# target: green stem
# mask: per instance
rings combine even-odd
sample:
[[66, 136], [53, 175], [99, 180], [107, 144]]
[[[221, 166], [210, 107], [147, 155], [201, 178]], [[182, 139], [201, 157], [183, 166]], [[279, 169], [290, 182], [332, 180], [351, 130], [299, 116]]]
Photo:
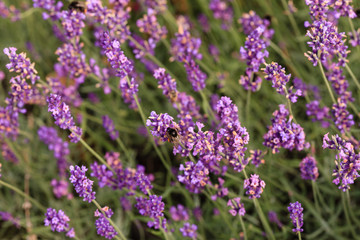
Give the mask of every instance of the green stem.
[[314, 196], [315, 206], [316, 210], [320, 213], [319, 214], [321, 213], [319, 206], [318, 199], [316, 192], [316, 183], [315, 181], [311, 181], [312, 183], [313, 196]]
[[241, 215], [239, 215], [240, 222], [243, 230], [244, 236], [244, 240], [247, 240], [247, 235], [245, 226]]
[[122, 150], [125, 154], [128, 161], [130, 162], [131, 160], [132, 159], [128, 150], [125, 146], [125, 145], [119, 136], [116, 140]]
[[112, 220], [106, 216], [105, 212], [103, 211], [100, 205], [96, 200], [92, 200], [92, 201], [101, 212], [103, 215], [109, 222], [114, 228], [116, 230], [120, 237], [119, 238], [116, 234], [115, 238], [123, 240], [126, 240], [127, 239], [123, 234], [122, 232]]
[[[247, 125], [250, 126], [250, 122], [249, 121], [250, 117], [250, 113], [251, 99], [251, 94], [252, 92], [250, 88], [247, 93], [246, 108], [246, 115], [245, 117]], [[249, 132], [251, 132], [250, 130]]]
[[349, 64], [345, 63], [345, 67], [353, 80], [355, 83], [358, 89], [360, 90], [360, 84], [358, 80], [354, 74], [351, 69], [348, 65]]
[[327, 87], [329, 93], [334, 104], [336, 104], [336, 101], [331, 89], [329, 82], [326, 77], [322, 64], [320, 60], [318, 60], [319, 68], [320, 68], [323, 79]]
[[[300, 228], [299, 223], [298, 217], [297, 219], [296, 217], [296, 221], [297, 229], [299, 229]], [[299, 231], [297, 232], [298, 238], [300, 240], [301, 240], [301, 232]]]
[[352, 226], [354, 226], [351, 223], [349, 216], [349, 214], [346, 204], [346, 202], [345, 197], [343, 192], [341, 195], [343, 207], [344, 209], [345, 216], [347, 223], [348, 226], [351, 227], [351, 232], [355, 240], [356, 238], [357, 240], [357, 235], [354, 230]]
[[354, 217], [354, 211], [352, 211], [351, 207], [351, 203], [350, 199], [349, 188], [346, 192], [346, 196], [348, 208], [349, 210], [350, 216], [354, 222], [355, 222], [357, 226], [360, 226], [360, 222], [356, 217], [355, 215]]
[[288, 95], [288, 91], [284, 85], [283, 87], [284, 91], [285, 91], [287, 103], [290, 114], [290, 117], [291, 115], [295, 123], [297, 123], [297, 122], [294, 115], [292, 110], [290, 98], [289, 100]]
[[8, 188], [14, 191], [25, 198], [26, 198], [35, 205], [41, 210], [45, 212], [46, 210], [46, 208], [36, 200], [25, 193], [19, 189], [1, 180], [0, 181], [0, 185], [4, 185], [3, 186]]

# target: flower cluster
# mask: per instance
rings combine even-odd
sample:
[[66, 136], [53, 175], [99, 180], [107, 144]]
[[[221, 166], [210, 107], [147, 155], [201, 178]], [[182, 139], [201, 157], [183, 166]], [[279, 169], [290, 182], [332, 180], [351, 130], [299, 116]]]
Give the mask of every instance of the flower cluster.
[[133, 64], [124, 54], [120, 47], [120, 42], [117, 40], [112, 40], [109, 34], [110, 33], [104, 32], [102, 36], [101, 42], [103, 51], [107, 58], [111, 66], [116, 72], [116, 76], [121, 77], [119, 78], [124, 78], [129, 75], [130, 71], [131, 73], [133, 69]]
[[200, 193], [202, 189], [203, 190], [206, 185], [210, 183], [209, 172], [209, 171], [200, 160], [195, 164], [192, 162], [186, 162], [185, 164], [181, 164], [179, 168], [179, 171], [183, 171], [183, 173], [178, 175], [178, 178], [179, 182], [183, 183], [187, 189], [191, 192], [196, 193]]
[[300, 163], [300, 167], [301, 175], [302, 179], [315, 181], [318, 177], [319, 175], [317, 165], [317, 163], [314, 157], [310, 156], [306, 156]]
[[186, 222], [182, 228], [180, 228], [180, 232], [182, 233], [183, 237], [188, 237], [194, 239], [198, 238], [197, 237], [197, 232], [196, 234], [197, 226], [195, 224], [191, 224], [187, 222]]
[[94, 214], [95, 217], [99, 217], [98, 218], [95, 222], [95, 225], [97, 230], [97, 234], [104, 237], [108, 239], [112, 239], [118, 234], [107, 218], [111, 218], [112, 214], [113, 216], [113, 211], [108, 207], [107, 206], [101, 209], [105, 212], [103, 213], [101, 212], [97, 209]]
[[277, 214], [275, 214], [277, 213], [273, 211], [269, 211], [268, 214], [269, 221], [274, 223], [278, 225], [279, 228], [282, 228], [283, 226], [283, 225], [278, 218]]
[[247, 179], [244, 180], [244, 189], [246, 189], [246, 194], [249, 195], [249, 199], [260, 198], [261, 193], [262, 193], [265, 186], [266, 185], [264, 181], [259, 178], [259, 175], [255, 174], [251, 174], [251, 177]]
[[307, 116], [312, 117], [312, 122], [317, 121], [321, 122], [322, 127], [325, 128], [329, 127], [330, 123], [329, 122], [330, 117], [331, 119], [329, 112], [330, 109], [329, 108], [325, 106], [322, 109], [319, 105], [319, 101], [317, 99], [306, 104], [306, 112]]
[[301, 228], [303, 225], [303, 209], [301, 206], [301, 202], [300, 204], [297, 200], [295, 203], [290, 203], [290, 207], [289, 205], [288, 210], [290, 213], [290, 217], [295, 228], [292, 229], [293, 232], [303, 232], [303, 229]]
[[137, 187], [146, 195], [153, 187], [151, 183], [151, 176], [145, 175], [145, 168], [140, 165], [136, 169], [123, 167], [119, 158], [120, 154], [115, 152], [109, 152], [111, 153], [106, 153], [105, 158], [110, 167], [115, 171], [116, 175], [111, 171], [104, 165], [100, 165], [95, 162], [90, 166], [92, 171], [91, 176], [96, 177], [99, 181], [98, 183], [101, 188], [105, 186], [109, 187], [113, 189], [127, 189], [129, 195], [133, 194]]
[[215, 191], [216, 191], [216, 194], [212, 195], [211, 198], [214, 201], [216, 201], [217, 198], [223, 198], [223, 197], [228, 195], [229, 191], [228, 192], [228, 188], [224, 187], [225, 180], [221, 178], [218, 178], [218, 182], [219, 182], [218, 184], [214, 184], [213, 186]]
[[173, 221], [185, 221], [189, 220], [189, 215], [187, 210], [183, 205], [179, 204], [175, 207], [176, 206], [171, 206], [169, 210], [170, 215]]
[[226, 30], [229, 29], [232, 24], [233, 18], [233, 9], [230, 2], [232, 1], [230, 0], [211, 0], [209, 4], [209, 7], [210, 9], [213, 13], [215, 19], [220, 19], [222, 22], [222, 28]]
[[265, 79], [269, 81], [272, 81], [272, 87], [274, 87], [279, 94], [285, 95], [286, 84], [290, 81], [291, 74], [286, 75], [285, 68], [284, 68], [276, 62], [272, 62], [271, 64], [267, 64], [265, 69], [264, 70], [265, 75], [266, 73]]
[[238, 215], [240, 216], [244, 216], [246, 212], [244, 206], [244, 204], [240, 202], [241, 198], [240, 197], [236, 197], [238, 198], [229, 199], [227, 205], [228, 206], [232, 208], [229, 211], [230, 214], [234, 216]]
[[[12, 223], [16, 228], [20, 228], [21, 227], [20, 224], [20, 220], [19, 218], [15, 218], [11, 213], [7, 212], [0, 211], [0, 219], [4, 221], [8, 221]], [[0, 172], [1, 172], [1, 163], [0, 165]], [[0, 177], [1, 177], [1, 173], [0, 173]]]
[[248, 13], [244, 13], [241, 18], [240, 17], [238, 21], [243, 28], [243, 30], [244, 34], [249, 35], [256, 29], [259, 27], [261, 27], [265, 28], [263, 35], [265, 38], [267, 42], [269, 45], [269, 41], [272, 37], [274, 33], [274, 29], [269, 29], [270, 23], [271, 22], [267, 19], [262, 19], [257, 15], [255, 11], [252, 10]]
[[247, 148], [245, 146], [249, 141], [249, 135], [246, 128], [241, 126], [241, 124], [238, 118], [238, 109], [236, 105], [232, 103], [231, 99], [227, 97], [221, 97], [216, 106], [216, 111], [221, 122], [222, 128], [219, 129], [219, 134], [223, 141], [224, 146], [223, 153], [225, 154], [225, 158], [229, 160], [229, 164], [234, 168], [234, 170], [239, 172], [242, 171], [246, 164], [244, 160], [244, 154]]
[[67, 232], [66, 236], [70, 238], [74, 238], [75, 237], [75, 233], [73, 228], [69, 229], [69, 224], [67, 223], [71, 220], [70, 219], [62, 210], [56, 211], [56, 209], [48, 208], [46, 213], [45, 214], [44, 226], [50, 226], [52, 231], [63, 232]]
[[77, 142], [80, 140], [82, 133], [82, 129], [76, 126], [72, 116], [71, 115], [70, 109], [68, 105], [62, 101], [62, 97], [56, 94], [51, 94], [47, 97], [48, 107], [48, 111], [51, 112], [55, 120], [55, 124], [57, 124], [60, 128], [64, 129], [68, 129], [72, 132], [69, 136], [71, 142]]
[[42, 12], [42, 16], [44, 20], [51, 18], [51, 20], [55, 21], [61, 18], [61, 9], [63, 5], [63, 4], [61, 1], [55, 2], [55, 0], [33, 0], [33, 7], [36, 8], [42, 8], [48, 12]]
[[109, 135], [112, 140], [116, 140], [118, 138], [119, 134], [119, 133], [116, 129], [115, 131], [115, 126], [113, 121], [109, 116], [105, 115], [103, 117], [102, 115], [103, 127], [104, 127], [106, 131]]
[[143, 16], [143, 18], [137, 20], [136, 24], [139, 29], [140, 32], [148, 34], [150, 37], [149, 41], [151, 41], [155, 43], [155, 44], [163, 38], [165, 38], [167, 33], [167, 30], [165, 26], [161, 27], [157, 20], [156, 15], [156, 11], [150, 8], [148, 8], [147, 12], [148, 13]]
[[287, 116], [289, 115], [289, 111], [285, 107], [283, 104], [279, 105], [279, 110], [276, 110], [273, 114], [274, 118], [271, 119], [272, 125], [268, 127], [269, 131], [264, 135], [264, 143], [263, 141], [264, 146], [271, 148], [273, 153], [277, 153], [281, 147], [291, 150], [295, 148], [299, 151], [309, 147], [309, 143], [305, 142], [305, 133], [302, 127], [298, 124], [293, 122], [292, 121], [291, 115], [288, 121]]
[[149, 217], [153, 219], [147, 223], [149, 227], [153, 227], [158, 230], [161, 226], [161, 228], [166, 229], [166, 224], [167, 222], [165, 217], [164, 219], [164, 212], [163, 214], [165, 204], [162, 201], [162, 196], [150, 195], [149, 198], [137, 197], [136, 198], [137, 203], [135, 205], [141, 215]]
[[79, 196], [83, 198], [83, 201], [88, 201], [89, 203], [93, 200], [95, 200], [95, 193], [92, 189], [93, 181], [89, 180], [86, 176], [85, 174], [88, 169], [84, 166], [80, 167], [76, 165], [75, 166], [70, 166], [70, 176], [69, 180], [73, 185], [75, 189], [75, 190], [79, 195]]
[[347, 107], [347, 103], [346, 99], [342, 98], [338, 98], [337, 103], [333, 104], [331, 113], [332, 113], [335, 125], [339, 130], [342, 133], [348, 132], [350, 129], [355, 123], [353, 119], [353, 115], [349, 113], [346, 109]]
[[171, 77], [170, 75], [166, 73], [164, 68], [159, 68], [155, 70], [153, 75], [156, 80], [157, 78], [159, 87], [160, 88], [163, 90], [163, 95], [167, 97], [171, 102], [175, 102], [177, 99], [177, 89], [176, 80], [172, 78]]
[[256, 150], [250, 150], [250, 154], [251, 154], [249, 158], [247, 158], [246, 162], [250, 162], [250, 160], [252, 164], [256, 166], [254, 167], [259, 167], [260, 164], [264, 164], [265, 162], [265, 160], [263, 158], [266, 153], [266, 151], [264, 152], [258, 149]]
[[177, 129], [179, 128], [177, 123], [173, 121], [173, 117], [172, 117], [168, 114], [167, 113], [158, 115], [155, 111], [152, 111], [146, 123], [146, 125], [152, 127], [152, 130], [150, 130], [151, 134], [154, 136], [160, 137], [162, 141], [171, 141], [168, 137], [167, 132], [168, 128]]
[[85, 21], [85, 14], [79, 11], [73, 10], [69, 10], [67, 11], [63, 11], [62, 14], [62, 21], [61, 23], [65, 31], [65, 35], [67, 38], [69, 40], [80, 37], [82, 34], [82, 30], [85, 26], [84, 19]]
[[137, 104], [135, 98], [136, 95], [138, 91], [138, 87], [139, 85], [135, 80], [134, 78], [128, 79], [127, 77], [125, 78], [120, 79], [120, 83], [119, 87], [121, 90], [121, 94], [123, 98], [125, 103], [129, 104], [129, 107], [132, 109], [137, 109]]
[[356, 178], [360, 176], [358, 172], [360, 169], [360, 154], [355, 153], [354, 146], [349, 142], [347, 142], [339, 137], [338, 135], [332, 136], [332, 140], [328, 137], [328, 133], [324, 135], [323, 142], [323, 148], [335, 149], [339, 151], [336, 156], [335, 164], [336, 164], [335, 168], [333, 171], [333, 175], [335, 178], [332, 182], [339, 186], [338, 188], [344, 191], [350, 189], [350, 184], [353, 184]]
[[10, 162], [15, 163], [15, 164], [19, 162], [19, 160], [16, 156], [14, 152], [12, 151], [7, 143], [3, 142], [4, 143], [0, 143], [1, 153], [2, 157], [6, 160]]

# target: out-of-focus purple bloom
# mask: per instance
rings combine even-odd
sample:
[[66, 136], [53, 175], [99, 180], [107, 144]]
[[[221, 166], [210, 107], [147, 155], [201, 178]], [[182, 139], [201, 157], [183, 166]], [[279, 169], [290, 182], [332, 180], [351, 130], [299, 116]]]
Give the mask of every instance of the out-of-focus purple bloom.
[[[97, 230], [97, 234], [106, 238], [107, 239], [112, 239], [118, 234], [107, 218], [111, 218], [111, 217], [113, 214], [113, 212], [109, 207], [105, 206], [105, 207], [101, 209], [104, 211], [105, 215], [97, 209], [94, 214], [95, 217], [99, 217], [98, 218], [95, 222], [95, 225]], [[106, 218], [105, 216], [106, 214]]]
[[264, 181], [259, 178], [259, 175], [255, 174], [251, 174], [251, 177], [247, 179], [244, 180], [244, 189], [246, 189], [246, 194], [249, 195], [249, 199], [260, 198], [261, 193], [262, 193], [265, 186], [266, 185]]
[[68, 191], [68, 181], [63, 180], [59, 180], [53, 179], [52, 178], [51, 185], [53, 188], [53, 192], [55, 196], [55, 197], [60, 198], [64, 196], [67, 196], [68, 199], [72, 199], [74, 197]]
[[283, 225], [278, 218], [277, 214], [275, 214], [277, 213], [273, 211], [269, 211], [268, 214], [269, 221], [277, 224], [280, 229], [281, 227], [282, 229]]
[[350, 129], [355, 123], [353, 119], [353, 115], [349, 113], [346, 109], [347, 105], [347, 101], [342, 98], [338, 98], [337, 103], [335, 104], [333, 104], [331, 113], [332, 113], [335, 125], [339, 130], [342, 133], [348, 132]]
[[266, 74], [265, 79], [269, 81], [272, 81], [272, 87], [276, 89], [276, 91], [280, 94], [285, 95], [285, 91], [286, 85], [289, 81], [291, 76], [291, 74], [286, 75], [285, 68], [284, 68], [276, 62], [272, 62], [271, 64], [267, 64], [265, 69], [263, 69], [265, 74]]
[[58, 160], [57, 163], [59, 173], [60, 177], [62, 177], [66, 176], [66, 171], [68, 166], [67, 159], [68, 156], [70, 152], [68, 144], [68, 142], [63, 141], [58, 135], [56, 129], [49, 127], [48, 127], [43, 126], [39, 128], [38, 133], [39, 139], [44, 142], [48, 146], [49, 150], [50, 150], [54, 152], [54, 157]]
[[47, 98], [48, 106], [48, 111], [51, 112], [55, 120], [55, 124], [57, 124], [60, 128], [64, 129], [68, 129], [72, 132], [69, 136], [71, 142], [77, 142], [80, 140], [82, 133], [82, 129], [76, 126], [72, 116], [71, 115], [69, 106], [65, 103], [64, 103], [59, 95], [54, 94], [50, 94]]
[[150, 130], [151, 134], [154, 136], [160, 137], [162, 141], [170, 141], [170, 140], [167, 136], [167, 129], [169, 128], [178, 129], [179, 127], [176, 122], [173, 121], [173, 117], [172, 117], [168, 114], [167, 113], [158, 115], [155, 111], [152, 111], [146, 123], [147, 126], [152, 127], [152, 130]]
[[321, 122], [322, 127], [325, 128], [329, 127], [330, 126], [329, 119], [331, 119], [329, 112], [330, 109], [329, 108], [325, 106], [322, 109], [319, 105], [319, 101], [315, 100], [311, 102], [306, 104], [306, 112], [307, 116], [311, 117], [312, 121], [317, 121]]
[[3, 1], [0, 1], [0, 17], [4, 18], [8, 18], [10, 14], [9, 8], [7, 7]]
[[217, 198], [223, 198], [223, 197], [228, 195], [228, 188], [225, 188], [224, 186], [225, 180], [221, 178], [218, 178], [218, 180], [219, 184], [214, 184], [214, 190], [216, 190], [216, 194], [211, 196], [211, 198], [214, 202]]
[[118, 138], [119, 134], [119, 133], [116, 129], [115, 131], [115, 126], [113, 121], [109, 116], [105, 115], [103, 117], [102, 115], [103, 127], [104, 127], [106, 131], [109, 135], [112, 140], [116, 140]]
[[62, 14], [62, 21], [61, 23], [65, 32], [65, 34], [68, 39], [69, 40], [80, 37], [82, 34], [82, 30], [85, 26], [84, 19], [85, 21], [85, 14], [79, 11], [73, 10], [69, 10], [67, 11], [63, 11]]
[[346, 37], [345, 33], [338, 33], [337, 27], [332, 23], [324, 20], [313, 22], [311, 29], [307, 31], [306, 36], [310, 37], [310, 41], [306, 43], [312, 48], [312, 51], [308, 51], [305, 55], [313, 64], [315, 67], [320, 60], [323, 64], [328, 60], [333, 58], [338, 59], [339, 66], [345, 66], [348, 50], [347, 51], [348, 45], [346, 47], [344, 38]]
[[223, 153], [225, 154], [225, 158], [229, 161], [230, 166], [234, 168], [234, 170], [239, 172], [243, 170], [247, 163], [244, 160], [244, 155], [247, 148], [245, 146], [249, 141], [249, 135], [246, 128], [241, 126], [241, 124], [238, 118], [238, 109], [236, 105], [232, 103], [231, 99], [227, 97], [221, 97], [217, 104], [216, 109], [219, 119], [221, 119], [221, 127], [219, 130], [219, 138], [221, 137], [223, 141], [224, 146]]
[[219, 60], [219, 54], [220, 54], [219, 50], [215, 45], [211, 44], [210, 43], [208, 47], [209, 53], [212, 57], [213, 57], [215, 62], [218, 62]]
[[293, 90], [293, 86], [292, 86], [288, 89], [288, 93], [286, 94], [286, 98], [290, 100], [292, 103], [296, 103], [299, 96], [303, 96], [303, 94], [301, 90], [297, 89], [294, 92]]
[[157, 13], [161, 13], [165, 11], [166, 9], [167, 11], [167, 0], [145, 0], [144, 3], [147, 8], [149, 8], [154, 9]]
[[52, 231], [62, 232], [66, 232], [67, 231], [71, 233], [72, 234], [70, 235], [76, 235], [71, 232], [75, 231], [73, 229], [69, 229], [69, 225], [68, 223], [70, 220], [68, 216], [61, 210], [60, 209], [57, 213], [56, 209], [48, 208], [46, 213], [45, 214], [44, 226], [50, 226]]
[[21, 79], [30, 79], [32, 84], [34, 85], [36, 81], [40, 79], [41, 78], [37, 75], [37, 71], [34, 69], [35, 64], [31, 62], [29, 58], [26, 58], [26, 54], [22, 53], [18, 54], [16, 53], [17, 49], [13, 47], [8, 47], [10, 48], [4, 48], [3, 52], [9, 57], [10, 63], [6, 64], [6, 66], [9, 70], [11, 72], [15, 72], [19, 75]]
[[[132, 109], [137, 109], [137, 104], [135, 100], [135, 96], [133, 95], [136, 95], [138, 91], [138, 88], [139, 84], [137, 83], [136, 82], [134, 78], [128, 79], [127, 80], [127, 77], [120, 79], [119, 89], [120, 88], [121, 90], [121, 94], [123, 98], [125, 103], [129, 104], [129, 107]], [[139, 97], [138, 100], [140, 100]]]
[[197, 230], [197, 226], [194, 224], [189, 225], [191, 224], [187, 222], [186, 222], [182, 228], [180, 228], [180, 232], [182, 233], [183, 237], [188, 237], [194, 239], [196, 239], [197, 235], [196, 230]]
[[13, 163], [17, 164], [19, 161], [15, 154], [10, 148], [7, 143], [3, 142], [4, 143], [0, 143], [1, 150], [1, 154], [5, 160], [9, 161]]
[[36, 8], [42, 8], [47, 11], [42, 14], [44, 20], [45, 19], [51, 18], [51, 20], [55, 21], [61, 18], [61, 9], [63, 5], [64, 4], [60, 1], [59, 0], [56, 4], [55, 0], [33, 0], [33, 7]]
[[180, 174], [179, 173], [178, 178], [179, 182], [183, 183], [188, 190], [193, 193], [200, 193], [202, 189], [204, 189], [205, 186], [210, 183], [209, 172], [209, 171], [200, 160], [195, 164], [192, 162], [186, 162], [183, 166], [183, 164], [180, 165], [179, 170], [184, 172]]
[[153, 219], [147, 223], [149, 228], [153, 227], [156, 229], [162, 228], [166, 230], [166, 218], [164, 218], [164, 213], [163, 213], [165, 205], [162, 201], [162, 196], [150, 195], [149, 198], [137, 197], [136, 198], [137, 203], [135, 205], [141, 215], [149, 217]]
[[295, 203], [290, 203], [290, 207], [289, 205], [288, 210], [290, 213], [290, 218], [295, 228], [292, 229], [293, 232], [303, 232], [303, 229], [301, 228], [303, 225], [303, 209], [301, 206], [301, 202], [300, 204], [297, 200]]
[[[20, 228], [21, 227], [20, 224], [20, 219], [18, 218], [13, 217], [11, 213], [7, 212], [0, 211], [0, 219], [4, 221], [8, 221], [15, 225], [16, 228]], [[0, 171], [1, 169], [1, 164], [0, 166]], [[1, 173], [0, 176], [1, 178]]]
[[354, 32], [356, 33], [352, 32], [349, 32], [348, 35], [350, 39], [349, 41], [353, 47], [359, 46], [360, 44], [360, 28], [359, 28]]
[[260, 26], [250, 33], [246, 39], [245, 44], [245, 46], [240, 48], [240, 55], [242, 59], [247, 61], [246, 62], [247, 66], [246, 73], [249, 77], [253, 73], [254, 73], [258, 72], [261, 64], [265, 63], [265, 57], [268, 57], [269, 53], [266, 49], [267, 45], [265, 41], [261, 37], [265, 30], [265, 26]]
[[234, 216], [238, 215], [240, 216], [244, 216], [246, 212], [245, 207], [244, 209], [244, 204], [240, 202], [241, 198], [240, 197], [236, 197], [238, 198], [229, 199], [227, 205], [228, 206], [232, 208], [229, 211], [230, 214]]
[[192, 38], [190, 32], [188, 31], [183, 31], [175, 34], [175, 38], [171, 40], [171, 53], [175, 58], [177, 60], [180, 62], [186, 62], [191, 60], [192, 59], [202, 59], [202, 54], [198, 52], [201, 45], [201, 39], [199, 38]]
[[93, 200], [95, 200], [95, 193], [92, 189], [93, 181], [89, 180], [86, 176], [85, 174], [88, 169], [84, 166], [80, 167], [76, 165], [75, 164], [75, 168], [72, 164], [70, 167], [70, 174], [71, 174], [69, 179], [73, 185], [75, 189], [75, 190], [79, 195], [79, 196], [83, 198], [83, 201], [88, 201], [89, 203]]
[[310, 6], [309, 7], [310, 12], [309, 13], [312, 20], [313, 21], [319, 20], [323, 20], [327, 19], [327, 15], [329, 8], [330, 0], [305, 0], [306, 5]]
[[[340, 96], [348, 98], [348, 95], [352, 96], [351, 95], [351, 93], [346, 91], [349, 86], [349, 84], [345, 77], [343, 73], [343, 69], [339, 66], [339, 63], [333, 63], [328, 66], [328, 71], [326, 74], [327, 79], [328, 79], [336, 93]], [[351, 101], [352, 101], [352, 99], [348, 99]]]
[[147, 12], [148, 13], [143, 16], [143, 18], [137, 20], [136, 24], [139, 29], [140, 32], [148, 34], [153, 41], [156, 42], [160, 41], [161, 39], [166, 37], [167, 31], [166, 27], [165, 26], [161, 27], [157, 20], [156, 16], [156, 12], [152, 9], [148, 8]]
[[156, 80], [157, 78], [159, 87], [163, 90], [163, 95], [164, 95], [172, 102], [176, 101], [177, 97], [177, 93], [176, 80], [172, 78], [171, 77], [170, 75], [166, 73], [164, 68], [159, 68], [155, 70], [153, 75]]
[[268, 127], [269, 131], [264, 135], [264, 143], [263, 141], [264, 146], [271, 148], [273, 153], [277, 153], [281, 147], [291, 150], [295, 148], [299, 151], [309, 147], [309, 143], [305, 142], [305, 133], [302, 127], [298, 124], [292, 122], [292, 118], [291, 115], [288, 121], [287, 118], [288, 114], [289, 116], [289, 112], [283, 104], [279, 105], [279, 110], [276, 110], [273, 114], [274, 118], [272, 120], [272, 125]]
[[337, 18], [339, 18], [341, 16], [352, 18], [356, 18], [356, 13], [355, 13], [351, 4], [352, 4], [352, 0], [331, 0], [331, 5], [337, 13]]
[[267, 19], [262, 19], [252, 10], [248, 13], [244, 13], [241, 18], [239, 18], [238, 22], [240, 23], [243, 29], [244, 33], [244, 34], [249, 35], [257, 28], [261, 26], [265, 27], [265, 30], [263, 34], [267, 41], [267, 44], [269, 44], [269, 41], [272, 37], [274, 33], [274, 29], [269, 29], [270, 23], [271, 22]]
[[95, 86], [103, 88], [104, 94], [109, 94], [111, 93], [111, 89], [109, 83], [110, 73], [111, 71], [107, 68], [102, 68], [102, 69], [97, 65], [95, 60], [91, 58], [90, 61], [90, 68], [93, 74], [94, 74], [102, 81]]
[[209, 32], [210, 30], [210, 26], [208, 20], [208, 19], [205, 14], [201, 14], [198, 16], [198, 20], [200, 27], [201, 25], [201, 29], [205, 32]]
[[310, 156], [306, 156], [300, 163], [300, 167], [301, 175], [302, 179], [315, 181], [318, 177], [319, 175], [317, 165], [317, 163], [314, 157]]
[[337, 135], [336, 136], [332, 136], [332, 140], [329, 140], [328, 133], [324, 135], [323, 142], [323, 148], [335, 149], [338, 150], [336, 157], [335, 163], [336, 165], [332, 175], [336, 178], [332, 182], [339, 186], [338, 188], [344, 191], [351, 189], [349, 185], [354, 183], [355, 179], [360, 176], [358, 172], [360, 169], [360, 154], [354, 152], [354, 147], [351, 143], [346, 141], [342, 139]]
[[254, 79], [250, 79], [251, 75], [250, 77], [246, 75], [241, 75], [240, 77], [239, 84], [243, 86], [246, 91], [252, 90], [250, 91], [255, 92], [259, 90], [261, 86], [262, 80], [262, 78], [258, 76], [254, 75], [253, 78]]
[[185, 221], [189, 220], [189, 215], [187, 210], [183, 205], [179, 204], [175, 207], [176, 206], [171, 206], [169, 210], [170, 215], [173, 221]]
[[126, 57], [120, 47], [120, 42], [116, 40], [112, 40], [107, 32], [104, 32], [101, 40], [102, 42], [102, 48], [112, 68], [116, 70], [116, 76], [120, 77], [121, 78], [125, 78], [133, 69], [133, 65], [131, 61]]
[[302, 81], [300, 78], [294, 77], [293, 81], [293, 85], [295, 89], [300, 90], [301, 90], [303, 96], [309, 95], [311, 93], [316, 100], [320, 100], [321, 99], [320, 95], [320, 91], [318, 87], [315, 85], [308, 84]]
[[198, 92], [199, 91], [205, 88], [205, 81], [207, 77], [207, 75], [203, 72], [200, 69], [200, 68], [193, 59], [189, 59], [191, 60], [189, 61], [184, 64], [187, 75], [189, 81], [192, 85], [193, 89]]
[[260, 164], [264, 164], [265, 162], [265, 160], [263, 158], [266, 153], [266, 151], [264, 152], [258, 149], [256, 150], [250, 150], [250, 154], [251, 154], [249, 158], [248, 157], [247, 162], [250, 162], [250, 160], [252, 164], [256, 166], [254, 167], [259, 167]]
[[130, 198], [125, 197], [121, 197], [120, 199], [121, 207], [126, 211], [130, 211], [132, 209], [132, 205], [129, 199]]
[[230, 28], [232, 24], [233, 18], [233, 9], [230, 2], [233, 0], [211, 0], [209, 4], [209, 7], [210, 9], [213, 13], [215, 19], [218, 19], [222, 21], [222, 25], [221, 25], [224, 30], [226, 30]]

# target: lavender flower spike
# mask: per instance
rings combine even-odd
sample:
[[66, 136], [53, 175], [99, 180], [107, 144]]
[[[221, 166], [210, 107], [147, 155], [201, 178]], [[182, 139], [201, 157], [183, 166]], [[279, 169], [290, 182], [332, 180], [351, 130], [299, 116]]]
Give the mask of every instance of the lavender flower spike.
[[81, 167], [77, 166], [70, 166], [70, 174], [71, 174], [69, 179], [74, 186], [75, 189], [79, 196], [85, 198], [82, 200], [90, 202], [89, 203], [93, 200], [95, 200], [95, 193], [92, 189], [93, 181], [89, 180], [86, 176], [85, 174], [88, 169], [84, 166]]
[[106, 217], [109, 218], [113, 215], [113, 211], [108, 207], [107, 206], [103, 208], [102, 209], [106, 216], [105, 218], [104, 214], [97, 209], [94, 214], [96, 217], [100, 217], [95, 221], [96, 230], [97, 228], [97, 234], [104, 237], [108, 239], [112, 239], [118, 234], [114, 228], [106, 218]]
[[51, 230], [53, 231], [62, 232], [67, 232], [67, 236], [71, 238], [75, 237], [74, 229], [69, 229], [69, 224], [67, 223], [71, 220], [70, 219], [62, 210], [59, 210], [58, 213], [55, 209], [49, 208], [48, 208], [46, 213], [45, 216], [44, 225], [47, 226], [51, 226]]
[[253, 173], [249, 179], [245, 179], [244, 184], [244, 189], [246, 189], [246, 194], [249, 195], [249, 199], [260, 198], [261, 193], [263, 192], [263, 188], [265, 188], [265, 182], [259, 178], [259, 175]]
[[290, 213], [290, 217], [295, 228], [292, 229], [293, 232], [298, 232], [296, 233], [303, 232], [303, 229], [301, 228], [303, 225], [303, 209], [301, 206], [301, 202], [300, 204], [297, 200], [295, 203], [290, 203], [290, 207], [289, 205], [288, 210]]

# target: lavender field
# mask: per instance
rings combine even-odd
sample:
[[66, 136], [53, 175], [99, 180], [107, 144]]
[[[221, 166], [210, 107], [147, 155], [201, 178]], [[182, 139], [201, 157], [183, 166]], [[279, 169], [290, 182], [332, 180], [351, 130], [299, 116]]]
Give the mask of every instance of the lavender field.
[[304, 239], [360, 239], [360, 127], [360, 0], [89, 0], [85, 1], [47, 0], [0, 0], [0, 206], [0, 240], [67, 239], [169, 240], [186, 239], [201, 240]]

